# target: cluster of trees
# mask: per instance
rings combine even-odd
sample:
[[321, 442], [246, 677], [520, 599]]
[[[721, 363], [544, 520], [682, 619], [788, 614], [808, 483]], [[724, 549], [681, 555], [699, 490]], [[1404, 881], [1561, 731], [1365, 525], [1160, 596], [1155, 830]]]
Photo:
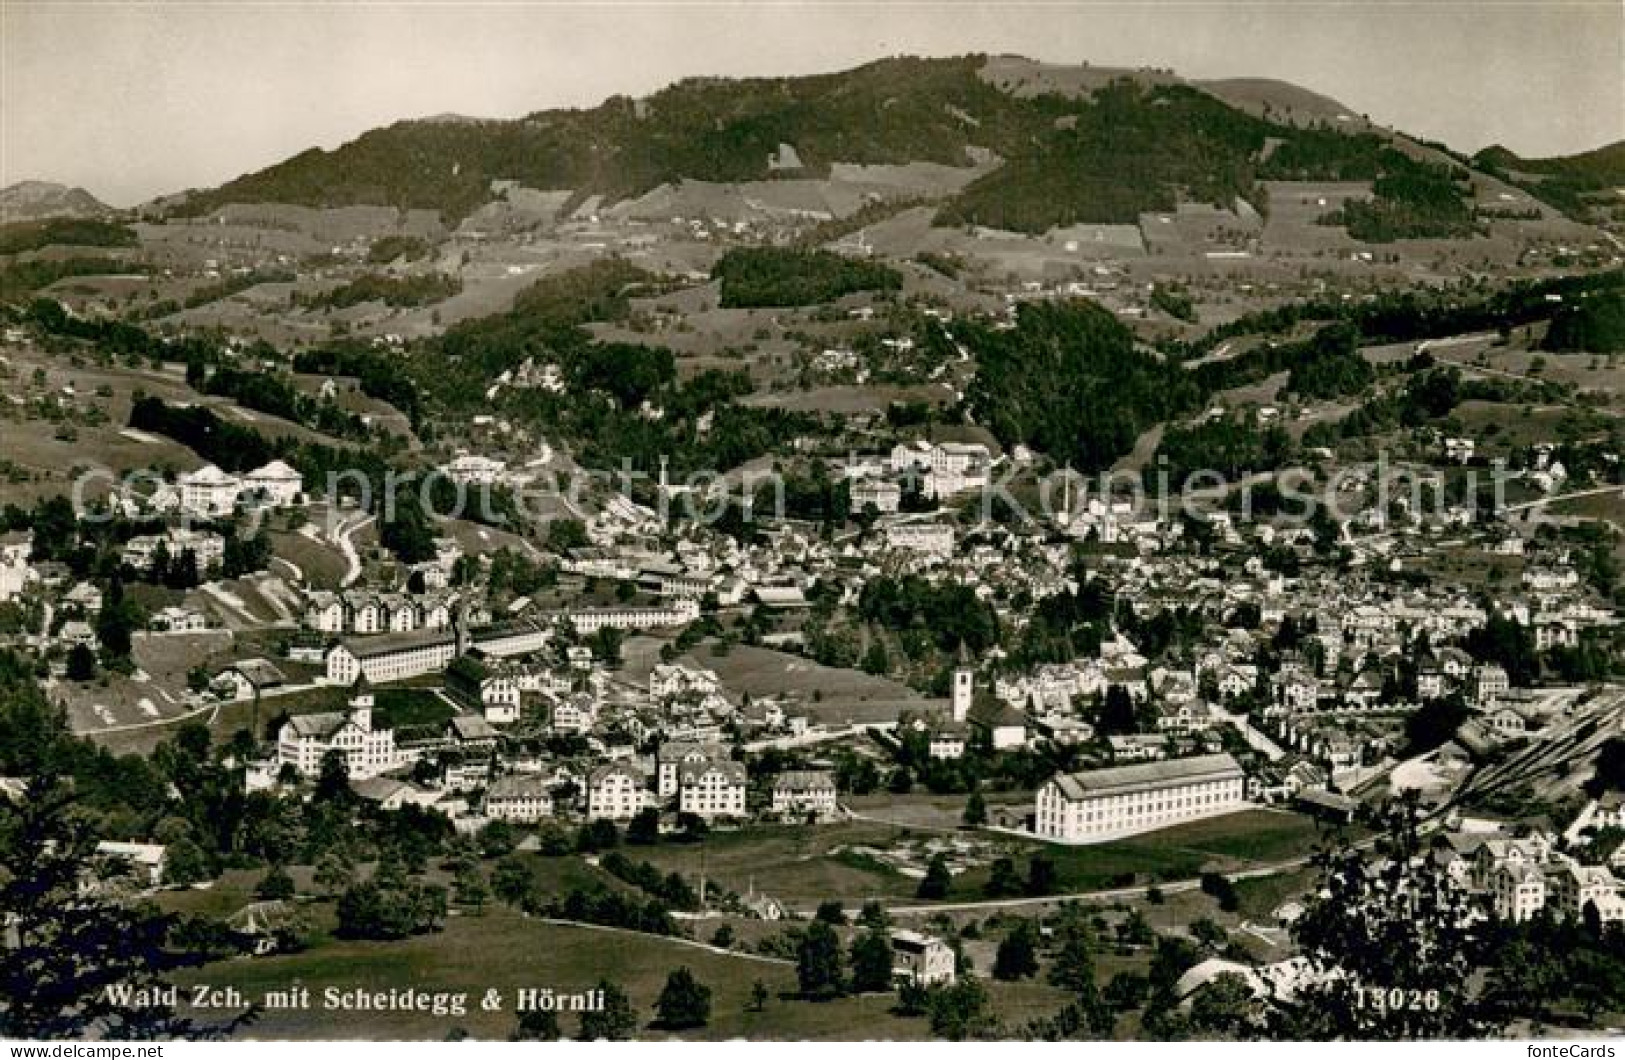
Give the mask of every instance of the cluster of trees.
[[0, 263], [0, 304], [18, 304], [28, 296], [62, 279], [70, 277], [129, 273], [137, 267], [109, 257], [76, 256], [67, 258], [41, 258], [22, 260], [10, 260]]
[[382, 862], [371, 879], [353, 884], [342, 893], [335, 905], [339, 934], [345, 937], [378, 940], [393, 940], [437, 930], [448, 912], [447, 892], [444, 887], [411, 879], [397, 861]]
[[1211, 329], [1189, 343], [1172, 342], [1165, 348], [1178, 359], [1194, 359], [1239, 336], [1281, 334], [1306, 321], [1345, 322], [1355, 325], [1365, 343], [1402, 343], [1479, 331], [1516, 327], [1552, 318], [1555, 304], [1567, 304], [1596, 292], [1618, 292], [1625, 284], [1625, 270], [1617, 270], [1513, 282], [1493, 288], [1475, 280], [1436, 288], [1409, 287], [1384, 291], [1366, 298], [1346, 300], [1331, 297], [1290, 303], [1245, 314]]
[[[537, 188], [574, 188], [623, 199], [684, 178], [734, 183], [769, 178], [769, 160], [783, 143], [793, 143], [807, 173], [823, 174], [832, 162], [899, 164], [920, 160], [963, 166], [967, 143], [983, 143], [1002, 154], [1017, 148], [1036, 125], [1018, 117], [1042, 108], [1001, 91], [976, 75], [982, 59], [969, 56], [949, 59], [888, 59], [839, 74], [787, 79], [726, 81], [695, 79], [678, 82], [641, 101], [618, 95], [593, 108], [549, 111], [516, 122], [404, 123], [374, 130], [332, 152], [309, 151], [175, 205], [174, 212], [199, 217], [228, 202], [279, 202], [318, 206], [374, 204], [437, 210], [452, 224], [491, 198], [490, 181], [509, 178]], [[953, 118], [951, 109], [974, 116], [974, 123]]]
[[205, 1027], [177, 1015], [173, 1006], [137, 1004], [119, 997], [117, 989], [158, 995], [179, 969], [200, 965], [215, 954], [208, 927], [155, 909], [150, 904], [125, 900], [115, 888], [105, 887], [94, 858], [94, 830], [80, 811], [80, 797], [73, 784], [54, 771], [33, 775], [23, 799], [0, 801], [0, 903], [7, 911], [8, 944], [0, 948], [0, 980], [8, 984], [0, 1005], [0, 1036], [14, 1040], [218, 1038], [251, 1021], [252, 1011], [233, 1014], [224, 1023]]
[[680, 874], [673, 872], [663, 874], [649, 862], [634, 862], [619, 850], [613, 850], [600, 860], [600, 867], [613, 876], [637, 887], [672, 909], [680, 911], [692, 911], [700, 908], [701, 899], [695, 890]]
[[1321, 329], [1297, 350], [1291, 362], [1286, 390], [1312, 400], [1330, 400], [1349, 395], [1363, 393], [1375, 379], [1375, 368], [1358, 353], [1359, 332], [1349, 323], [1338, 323]]
[[377, 301], [394, 308], [408, 308], [424, 306], [445, 300], [461, 292], [463, 285], [460, 277], [438, 272], [426, 272], [407, 276], [391, 276], [373, 273], [363, 275], [324, 292], [306, 295], [294, 294], [295, 303], [306, 307], [321, 309], [342, 309], [368, 302]]
[[1586, 221], [1592, 204], [1610, 206], [1614, 199], [1614, 189], [1625, 182], [1625, 149], [1617, 143], [1576, 155], [1552, 158], [1526, 159], [1499, 145], [1487, 147], [1472, 158], [1475, 166], [1523, 189], [1558, 208], [1572, 218]]
[[[275, 283], [293, 283], [298, 277], [293, 270], [270, 267], [258, 267], [244, 273], [232, 273], [214, 282], [192, 288], [180, 299], [167, 298], [151, 301], [129, 315], [145, 320], [152, 320], [228, 298], [262, 284]], [[259, 342], [254, 345], [269, 345]]]
[[670, 936], [683, 935], [682, 930], [665, 905], [654, 897], [642, 902], [622, 891], [597, 886], [589, 888], [573, 888], [561, 897], [554, 897], [538, 907], [526, 907], [527, 912], [586, 923], [618, 927], [650, 934]]
[[960, 327], [960, 338], [977, 359], [978, 371], [966, 398], [972, 412], [1005, 446], [1025, 443], [1085, 473], [1100, 471], [1130, 450], [1141, 433], [1153, 425], [1197, 408], [1206, 396], [1197, 379], [1176, 363], [1165, 362], [1135, 348], [1131, 332], [1108, 311], [1092, 302], [1034, 303], [1022, 305], [1015, 328], [1003, 331], [971, 323]]
[[366, 438], [369, 432], [361, 417], [345, 410], [330, 401], [322, 401], [300, 391], [286, 375], [261, 371], [249, 371], [225, 366], [195, 373], [189, 364], [188, 381], [201, 392], [230, 398], [244, 407], [280, 417], [339, 438]]
[[420, 237], [405, 235], [391, 235], [376, 239], [368, 249], [367, 260], [370, 264], [388, 264], [402, 258], [408, 261], [414, 261], [428, 256], [432, 248], [426, 240]]
[[998, 619], [990, 604], [978, 597], [971, 587], [955, 583], [935, 584], [918, 575], [910, 574], [897, 578], [882, 576], [866, 581], [860, 593], [857, 610], [861, 619], [895, 631], [921, 629], [927, 633], [940, 652], [954, 651], [962, 642], [969, 651], [978, 654], [997, 644], [999, 637]]
[[1176, 319], [1190, 323], [1195, 323], [1197, 318], [1193, 299], [1181, 285], [1159, 283], [1154, 285], [1150, 297], [1151, 306]]
[[811, 1001], [825, 1001], [846, 995], [891, 991], [893, 984], [893, 951], [883, 923], [872, 919], [868, 927], [853, 938], [849, 948], [843, 950], [833, 917], [826, 916], [814, 920], [804, 929], [793, 932], [798, 986], [801, 996]]
[[1378, 153], [1379, 171], [1373, 183], [1373, 199], [1347, 201], [1341, 208], [1319, 219], [1324, 224], [1345, 226], [1351, 236], [1365, 242], [1381, 243], [1414, 238], [1453, 238], [1475, 234], [1477, 227], [1470, 200], [1471, 180], [1465, 168], [1422, 162], [1389, 147]]
[[[1222, 474], [1226, 484], [1233, 485], [1244, 476], [1256, 472], [1277, 470], [1285, 464], [1292, 451], [1291, 437], [1278, 425], [1260, 426], [1253, 415], [1242, 413], [1206, 418], [1189, 425], [1169, 425], [1159, 442], [1154, 465], [1146, 467], [1144, 475], [1153, 481], [1165, 474], [1171, 489], [1182, 489], [1198, 472]], [[1199, 477], [1196, 486], [1204, 484]]]
[[1588, 297], [1562, 305], [1554, 312], [1542, 345], [1543, 349], [1561, 352], [1578, 351], [1600, 353], [1613, 353], [1625, 351], [1625, 290], [1616, 289], [1598, 292]]
[[1051, 103], [1061, 121], [1036, 136], [1036, 143], [966, 189], [939, 212], [938, 224], [973, 224], [1032, 233], [1077, 223], [1135, 223], [1141, 213], [1171, 211], [1182, 196], [1227, 207], [1238, 198], [1256, 198], [1253, 158], [1275, 126], [1229, 107], [1207, 94], [1182, 85], [1147, 85], [1126, 78], [1094, 90], [1089, 101], [1068, 106]]
[[355, 377], [363, 394], [389, 404], [403, 413], [416, 429], [422, 418], [417, 387], [396, 361], [381, 355], [369, 346], [358, 341], [332, 343], [296, 354], [293, 363], [295, 372]]
[[42, 249], [49, 246], [107, 247], [134, 247], [138, 241], [135, 231], [124, 224], [91, 218], [56, 217], [38, 220], [14, 222], [0, 225], [0, 255], [11, 255]]
[[846, 295], [863, 291], [888, 291], [901, 289], [902, 277], [895, 269], [877, 262], [845, 257], [828, 251], [779, 247], [742, 247], [729, 250], [713, 265], [712, 277], [721, 281], [721, 304], [728, 308], [783, 307], [815, 305], [834, 301]]
[[[777, 408], [744, 407], [733, 400], [751, 388], [743, 372], [707, 371], [685, 381], [677, 378], [674, 355], [666, 348], [638, 344], [597, 342], [580, 325], [589, 321], [624, 319], [632, 292], [659, 288], [657, 278], [618, 259], [609, 259], [541, 281], [521, 295], [509, 312], [454, 325], [444, 336], [410, 351], [405, 368], [425, 400], [440, 414], [459, 416], [476, 409], [491, 411], [490, 380], [529, 361], [557, 364], [567, 385], [564, 394], [537, 388], [505, 388], [493, 399], [504, 414], [546, 436], [574, 444], [578, 458], [590, 467], [619, 470], [628, 459], [635, 474], [652, 478], [659, 473], [661, 457], [669, 458], [668, 473], [676, 477], [735, 466], [764, 453], [779, 451], [787, 441], [817, 425], [818, 417]], [[643, 413], [645, 403], [662, 411], [657, 418]]]
[[210, 410], [201, 406], [171, 406], [160, 398], [138, 394], [132, 403], [129, 427], [169, 437], [191, 449], [204, 459], [230, 472], [242, 472], [259, 467], [276, 457], [278, 449], [256, 430], [226, 421]]

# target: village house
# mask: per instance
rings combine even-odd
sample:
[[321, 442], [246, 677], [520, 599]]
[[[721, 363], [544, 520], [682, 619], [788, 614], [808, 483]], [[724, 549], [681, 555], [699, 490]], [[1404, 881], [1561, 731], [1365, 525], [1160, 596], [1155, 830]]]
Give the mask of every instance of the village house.
[[1582, 921], [1587, 905], [1593, 906], [1601, 923], [1617, 923], [1625, 918], [1625, 902], [1620, 895], [1620, 883], [1607, 868], [1600, 866], [1584, 866], [1569, 860], [1547, 869], [1547, 899], [1562, 916]]
[[527, 824], [551, 816], [554, 808], [550, 784], [547, 778], [532, 774], [512, 774], [493, 781], [487, 790], [484, 802], [484, 815], [492, 819]]
[[591, 771], [586, 782], [587, 816], [589, 820], [628, 821], [651, 802], [646, 790], [644, 776], [634, 765], [624, 761], [604, 764]]
[[182, 633], [198, 632], [207, 629], [208, 623], [207, 617], [201, 612], [194, 609], [178, 606], [168, 606], [155, 613], [149, 621], [149, 628], [155, 632]]
[[0, 603], [15, 599], [37, 577], [29, 563], [33, 547], [33, 531], [7, 533], [0, 536]]
[[225, 541], [219, 534], [177, 527], [161, 535], [144, 535], [133, 537], [126, 542], [121, 560], [137, 571], [148, 571], [152, 569], [155, 558], [161, 550], [167, 553], [172, 562], [187, 552], [192, 553], [198, 575], [203, 576], [213, 567], [217, 567], [224, 561]]
[[781, 816], [813, 816], [822, 818], [832, 816], [837, 809], [837, 792], [833, 774], [824, 770], [794, 770], [779, 774], [775, 779], [772, 789], [772, 811]]
[[968, 726], [960, 722], [942, 721], [930, 728], [927, 733], [929, 757], [934, 759], [955, 760], [962, 758], [966, 751], [969, 732]]
[[1030, 724], [1026, 715], [1009, 704], [985, 694], [970, 708], [966, 721], [972, 734], [994, 750], [1014, 750], [1026, 747]]
[[167, 860], [167, 848], [164, 844], [103, 840], [97, 842], [94, 852], [95, 860], [118, 865], [145, 886], [156, 887], [164, 883]]
[[444, 677], [447, 694], [471, 709], [482, 712], [486, 721], [494, 725], [507, 725], [519, 720], [522, 707], [522, 697], [518, 680], [511, 674], [494, 670], [483, 657], [471, 654], [458, 657], [447, 666]]
[[1503, 864], [1496, 868], [1489, 878], [1489, 891], [1493, 908], [1498, 918], [1519, 924], [1536, 916], [1547, 903], [1546, 878], [1539, 866], [1530, 864]]
[[743, 764], [732, 760], [714, 759], [703, 762], [683, 762], [678, 769], [678, 812], [692, 814], [707, 820], [718, 818], [743, 818], [746, 814], [747, 773]]
[[1472, 674], [1472, 701], [1480, 707], [1486, 707], [1496, 703], [1506, 696], [1510, 687], [1510, 682], [1506, 670], [1498, 664], [1486, 663], [1474, 667]]
[[287, 681], [282, 671], [268, 660], [261, 658], [252, 658], [233, 663], [219, 671], [210, 682], [210, 687], [223, 698], [235, 701], [248, 701], [268, 689], [280, 687]]
[[910, 930], [894, 929], [890, 934], [893, 956], [893, 976], [899, 982], [926, 986], [952, 984], [956, 978], [956, 958], [953, 950], [941, 939]]
[[705, 744], [688, 741], [671, 741], [661, 745], [656, 752], [656, 791], [661, 799], [677, 797], [680, 788], [679, 771], [686, 764], [701, 764], [713, 757], [715, 749]]

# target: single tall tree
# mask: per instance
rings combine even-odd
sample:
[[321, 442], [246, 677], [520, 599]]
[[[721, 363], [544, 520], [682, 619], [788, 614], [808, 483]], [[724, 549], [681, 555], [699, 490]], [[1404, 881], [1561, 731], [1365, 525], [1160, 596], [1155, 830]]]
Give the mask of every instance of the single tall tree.
[[826, 1000], [840, 996], [846, 992], [845, 972], [840, 941], [833, 927], [825, 922], [815, 920], [809, 925], [798, 947], [797, 964], [798, 983], [802, 994], [811, 1000]]
[[677, 1030], [705, 1026], [711, 1014], [712, 994], [711, 988], [699, 982], [688, 967], [680, 967], [670, 973], [656, 1004], [657, 1023], [665, 1029]]

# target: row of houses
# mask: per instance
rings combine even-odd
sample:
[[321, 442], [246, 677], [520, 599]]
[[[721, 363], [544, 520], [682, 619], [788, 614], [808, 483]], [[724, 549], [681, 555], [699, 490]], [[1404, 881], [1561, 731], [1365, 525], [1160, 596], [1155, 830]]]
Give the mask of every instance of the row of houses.
[[1554, 838], [1538, 832], [1518, 839], [1457, 832], [1446, 835], [1447, 844], [1434, 854], [1455, 882], [1483, 895], [1498, 918], [1518, 924], [1548, 912], [1561, 917], [1583, 920], [1591, 909], [1601, 924], [1625, 923], [1625, 898], [1621, 894], [1621, 882], [1607, 866], [1586, 865], [1556, 849]]
[[393, 632], [409, 632], [420, 629], [437, 630], [449, 628], [455, 619], [456, 597], [448, 593], [406, 594], [355, 590], [342, 592], [316, 591], [307, 594], [305, 600], [304, 623], [310, 629], [324, 633], [371, 634]]

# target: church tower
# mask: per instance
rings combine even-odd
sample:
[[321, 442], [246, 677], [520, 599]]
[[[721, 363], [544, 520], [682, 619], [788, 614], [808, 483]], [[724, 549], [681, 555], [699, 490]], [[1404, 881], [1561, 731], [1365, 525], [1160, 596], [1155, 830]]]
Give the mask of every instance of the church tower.
[[953, 719], [957, 722], [965, 722], [974, 699], [975, 671], [969, 660], [968, 655], [961, 644], [959, 664], [953, 669], [951, 689], [951, 707]]

